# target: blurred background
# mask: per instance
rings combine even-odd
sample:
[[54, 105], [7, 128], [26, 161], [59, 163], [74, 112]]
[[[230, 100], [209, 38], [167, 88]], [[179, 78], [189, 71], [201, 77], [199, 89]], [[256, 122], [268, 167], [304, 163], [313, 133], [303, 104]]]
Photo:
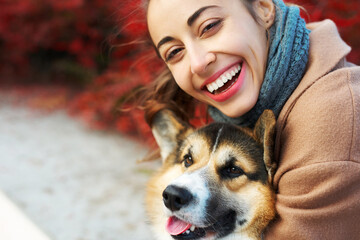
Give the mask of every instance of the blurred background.
[[[144, 13], [139, 0], [37, 0], [0, 0], [0, 88], [21, 96], [21, 102], [33, 107], [49, 110], [59, 108], [66, 108], [69, 113], [82, 119], [90, 126], [99, 129], [110, 129], [143, 139], [149, 135], [149, 130], [144, 122], [141, 111], [122, 112], [118, 110], [128, 95], [137, 88], [150, 82], [162, 66], [151, 46], [146, 40], [146, 25], [144, 21]], [[307, 22], [329, 18], [335, 21], [343, 38], [353, 49], [348, 58], [353, 63], [360, 64], [360, 2], [356, 0], [296, 0], [292, 2], [305, 8], [307, 12], [302, 13]]]
[[[144, 121], [142, 111], [133, 108], [129, 111], [120, 111], [132, 106], [133, 102], [125, 101], [134, 91], [147, 84], [160, 72], [163, 66], [147, 39], [144, 13], [139, 0], [0, 0], [0, 188], [38, 225], [54, 240], [71, 240], [150, 239], [142, 204], [145, 183], [157, 165], [137, 165], [136, 161], [148, 154], [148, 148], [153, 142], [150, 130]], [[331, 18], [337, 25], [342, 37], [353, 49], [347, 60], [360, 65], [360, 0], [296, 0], [291, 2], [304, 7], [302, 15], [308, 22]], [[1, 219], [8, 221], [8, 216], [2, 216], [0, 197], [0, 240], [4, 226]]]

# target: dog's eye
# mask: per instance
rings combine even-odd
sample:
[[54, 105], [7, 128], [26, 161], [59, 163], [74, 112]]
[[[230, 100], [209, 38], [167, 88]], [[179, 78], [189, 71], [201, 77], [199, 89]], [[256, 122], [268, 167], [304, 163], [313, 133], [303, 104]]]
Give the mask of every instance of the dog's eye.
[[240, 168], [235, 166], [229, 166], [225, 168], [224, 168], [222, 172], [222, 176], [226, 178], [236, 178], [240, 176], [244, 175], [244, 171]]
[[191, 155], [190, 154], [186, 154], [184, 157], [184, 165], [187, 169], [189, 167], [193, 164], [193, 160]]

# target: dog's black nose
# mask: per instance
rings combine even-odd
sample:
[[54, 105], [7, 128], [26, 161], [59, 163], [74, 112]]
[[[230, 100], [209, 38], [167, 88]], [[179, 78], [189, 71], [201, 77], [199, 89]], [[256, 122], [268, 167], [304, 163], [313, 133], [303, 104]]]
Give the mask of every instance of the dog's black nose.
[[166, 207], [172, 211], [177, 211], [188, 204], [189, 204], [193, 197], [191, 193], [187, 190], [183, 188], [172, 185], [169, 185], [163, 192], [163, 200]]

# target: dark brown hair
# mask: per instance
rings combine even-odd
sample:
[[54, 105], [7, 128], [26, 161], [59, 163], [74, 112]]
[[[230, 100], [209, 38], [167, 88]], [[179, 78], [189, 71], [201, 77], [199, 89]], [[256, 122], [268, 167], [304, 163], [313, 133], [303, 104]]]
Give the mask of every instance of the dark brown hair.
[[178, 86], [169, 70], [165, 69], [152, 83], [146, 86], [139, 90], [136, 94], [138, 104], [145, 114], [145, 118], [148, 124], [151, 126], [152, 120], [155, 114], [159, 111], [163, 109], [169, 109], [176, 113], [176, 115], [185, 121], [189, 122], [189, 121], [194, 114], [195, 106], [197, 101], [194, 98], [187, 94]]

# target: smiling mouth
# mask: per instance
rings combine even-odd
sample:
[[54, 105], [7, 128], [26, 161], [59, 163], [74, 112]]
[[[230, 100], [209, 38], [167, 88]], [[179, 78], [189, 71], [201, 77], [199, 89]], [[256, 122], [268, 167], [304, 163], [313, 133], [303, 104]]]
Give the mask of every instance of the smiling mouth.
[[204, 86], [204, 91], [206, 88], [208, 92], [215, 95], [225, 92], [229, 89], [231, 88], [238, 78], [241, 72], [242, 65], [239, 63], [234, 66], [224, 73], [214, 81]]
[[207, 227], [201, 228], [202, 227], [197, 227], [189, 223], [183, 221], [174, 216], [170, 217], [167, 224], [167, 228], [168, 232], [174, 239], [179, 240], [192, 240], [205, 239], [209, 238], [213, 239], [213, 237], [223, 237], [233, 232], [235, 228], [236, 220], [236, 214], [234, 211], [230, 211], [219, 218], [216, 222]]

